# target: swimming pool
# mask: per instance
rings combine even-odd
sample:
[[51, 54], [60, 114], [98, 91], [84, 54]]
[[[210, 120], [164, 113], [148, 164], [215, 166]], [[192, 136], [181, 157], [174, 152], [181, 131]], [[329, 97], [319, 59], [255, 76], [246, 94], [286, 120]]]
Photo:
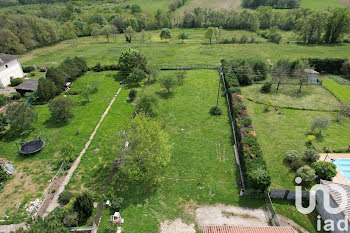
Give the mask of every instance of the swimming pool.
[[338, 170], [339, 170], [349, 183], [350, 183], [350, 159], [332, 159], [332, 162], [336, 165]]

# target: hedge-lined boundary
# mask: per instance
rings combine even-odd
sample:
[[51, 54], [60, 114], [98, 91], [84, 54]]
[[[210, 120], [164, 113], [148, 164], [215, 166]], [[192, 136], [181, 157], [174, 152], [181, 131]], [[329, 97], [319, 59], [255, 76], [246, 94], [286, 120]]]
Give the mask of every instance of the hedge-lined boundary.
[[310, 65], [314, 67], [318, 72], [323, 72], [333, 74], [340, 74], [341, 72], [342, 65], [345, 64], [343, 63], [349, 59], [337, 58], [303, 58], [303, 60], [305, 60], [309, 61]]
[[263, 154], [257, 139], [252, 123], [252, 121], [247, 112], [243, 101], [243, 97], [241, 94], [239, 84], [237, 77], [233, 72], [229, 72], [229, 65], [227, 61], [223, 60], [222, 63], [222, 67], [226, 84], [229, 87], [228, 94], [233, 111], [233, 119], [235, 119], [236, 129], [235, 135], [238, 141], [238, 148], [240, 159], [246, 182], [247, 188], [248, 189], [264, 192], [270, 186], [271, 182], [271, 177], [270, 177], [266, 162], [263, 157]]
[[[286, 109], [302, 111], [308, 111], [325, 112], [338, 112], [341, 111], [336, 109], [332, 110], [329, 110], [315, 109], [301, 108], [289, 106], [283, 106], [271, 105], [272, 107], [277, 108]], [[260, 101], [254, 100], [250, 98], [247, 97], [246, 99], [251, 102], [256, 103], [254, 104], [266, 105], [266, 103]]]

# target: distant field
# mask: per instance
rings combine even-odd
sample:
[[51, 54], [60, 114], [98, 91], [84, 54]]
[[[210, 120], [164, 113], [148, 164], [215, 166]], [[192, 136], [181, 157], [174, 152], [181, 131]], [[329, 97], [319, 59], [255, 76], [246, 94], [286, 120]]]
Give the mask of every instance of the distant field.
[[333, 9], [339, 7], [346, 7], [344, 6], [350, 7], [350, 0], [302, 0], [301, 5], [302, 8], [309, 8], [315, 10], [324, 10]]
[[250, 44], [215, 44], [210, 45], [204, 38], [205, 29], [199, 29], [183, 30], [190, 35], [190, 39], [183, 44], [176, 37], [182, 30], [177, 29], [173, 29], [173, 39], [169, 42], [164, 42], [160, 41], [159, 36], [160, 31], [147, 32], [152, 34], [152, 42], [146, 41], [141, 41], [140, 33], [131, 44], [125, 42], [124, 35], [118, 35], [118, 42], [107, 43], [105, 37], [100, 37], [101, 42], [97, 42], [91, 37], [85, 37], [75, 40], [65, 41], [53, 46], [37, 49], [23, 55], [20, 59], [23, 64], [47, 65], [53, 65], [69, 56], [80, 56], [86, 58], [89, 65], [94, 65], [99, 62], [103, 64], [109, 64], [116, 63], [121, 52], [130, 47], [137, 49], [144, 53], [149, 59], [150, 63], [157, 64], [163, 67], [184, 66], [198, 66], [219, 66], [222, 58], [258, 57], [262, 59], [271, 59], [273, 62], [279, 59], [284, 58], [293, 59], [297, 58], [310, 57], [348, 58], [350, 53], [350, 44], [322, 45], [303, 45], [292, 43], [287, 43], [275, 44], [266, 42], [254, 33], [240, 30], [224, 31], [222, 38], [229, 38], [235, 35], [239, 38], [243, 35], [254, 36], [257, 40], [261, 40], [264, 43]]
[[237, 10], [242, 9], [241, 6], [241, 4], [242, 0], [188, 0], [188, 4], [187, 2], [184, 7], [180, 8], [177, 13], [179, 14], [177, 15], [183, 15], [184, 13], [185, 12], [193, 9], [197, 7], [199, 7], [209, 9], [235, 9]]

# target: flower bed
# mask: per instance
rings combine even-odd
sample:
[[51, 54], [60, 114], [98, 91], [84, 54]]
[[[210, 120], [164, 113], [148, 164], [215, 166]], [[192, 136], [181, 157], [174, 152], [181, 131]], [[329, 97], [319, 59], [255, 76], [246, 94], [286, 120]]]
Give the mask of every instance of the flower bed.
[[237, 77], [232, 71], [229, 71], [227, 62], [223, 61], [222, 63], [229, 94], [230, 95], [234, 118], [236, 123], [236, 133], [240, 146], [239, 150], [240, 152], [240, 157], [243, 171], [247, 181], [247, 188], [259, 191], [265, 191], [271, 183], [271, 178], [259, 144], [252, 123], [252, 121], [246, 109], [244, 102], [244, 98], [241, 94]]

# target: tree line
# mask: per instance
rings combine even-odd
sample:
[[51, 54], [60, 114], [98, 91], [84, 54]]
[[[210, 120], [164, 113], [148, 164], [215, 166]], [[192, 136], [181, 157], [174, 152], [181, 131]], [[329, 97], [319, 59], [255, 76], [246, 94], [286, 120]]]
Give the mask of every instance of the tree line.
[[242, 6], [248, 8], [252, 8], [254, 9], [260, 6], [270, 6], [276, 9], [292, 9], [300, 7], [300, 0], [243, 0], [242, 2]]

